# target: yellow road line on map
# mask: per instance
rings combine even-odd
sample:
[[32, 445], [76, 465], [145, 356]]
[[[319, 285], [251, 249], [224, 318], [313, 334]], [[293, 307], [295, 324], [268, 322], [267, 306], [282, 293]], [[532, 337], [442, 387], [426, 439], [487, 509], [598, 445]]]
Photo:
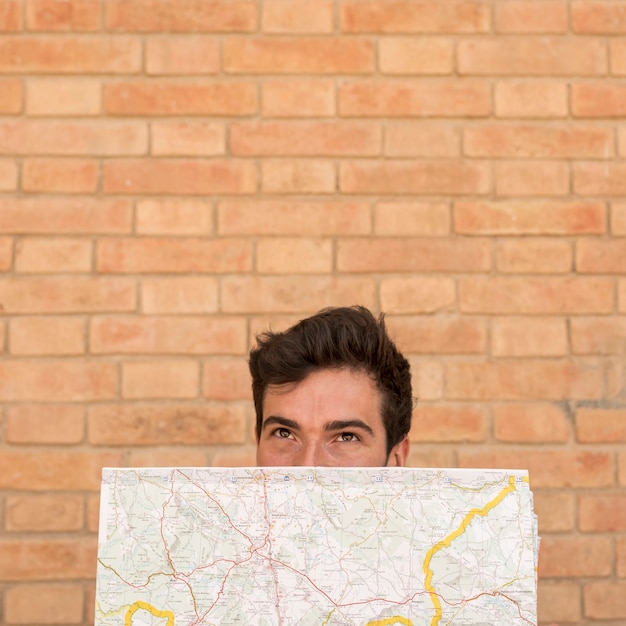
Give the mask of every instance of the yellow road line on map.
[[413, 623], [407, 618], [399, 616], [394, 616], [394, 617], [377, 620], [368, 622], [365, 626], [391, 626], [395, 624], [401, 624], [405, 626], [413, 626]]
[[167, 620], [166, 626], [174, 626], [174, 613], [170, 611], [162, 611], [157, 609], [148, 603], [141, 601], [137, 601], [129, 608], [125, 616], [124, 621], [124, 626], [132, 626], [132, 620], [133, 616], [138, 610], [142, 609], [147, 611], [157, 618], [166, 618]]
[[[425, 575], [425, 588], [429, 593], [435, 609], [435, 614], [431, 622], [431, 626], [437, 626], [442, 616], [442, 612], [441, 603], [432, 583], [433, 572], [430, 568], [430, 563], [435, 554], [442, 549], [450, 547], [451, 543], [465, 532], [466, 529], [476, 516], [485, 516], [508, 495], [516, 490], [516, 476], [510, 476], [508, 484], [496, 497], [480, 509], [475, 508], [469, 511], [466, 515], [458, 529], [443, 540], [435, 544], [428, 552], [426, 556], [423, 568]], [[526, 478], [525, 482], [529, 482]]]

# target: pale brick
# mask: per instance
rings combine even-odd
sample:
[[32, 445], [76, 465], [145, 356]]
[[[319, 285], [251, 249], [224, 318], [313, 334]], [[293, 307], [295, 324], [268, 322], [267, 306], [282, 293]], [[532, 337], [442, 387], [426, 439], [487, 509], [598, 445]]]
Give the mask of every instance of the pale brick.
[[221, 124], [210, 122], [153, 122], [151, 126], [151, 134], [152, 138], [151, 153], [157, 156], [212, 156], [225, 154], [226, 146], [226, 128]]
[[8, 237], [0, 237], [0, 272], [8, 271], [12, 268], [13, 260], [13, 242], [12, 238]]
[[573, 493], [550, 490], [538, 490], [533, 493], [533, 500], [534, 510], [538, 518], [538, 527], [540, 535], [544, 533], [555, 533], [572, 531], [575, 525], [576, 513], [575, 497]]
[[577, 270], [582, 273], [610, 273], [622, 275], [626, 272], [626, 238], [615, 238], [610, 240], [585, 240], [578, 242], [576, 250], [576, 256]]
[[573, 268], [573, 251], [570, 241], [548, 240], [517, 239], [500, 242], [496, 249], [496, 266], [501, 273], [506, 274], [510, 273], [525, 274], [546, 274], [569, 273]]
[[616, 540], [617, 566], [617, 575], [622, 578], [626, 578], [626, 537], [618, 537]]
[[154, 200], [142, 199], [137, 202], [136, 209], [136, 228], [138, 233], [154, 235], [187, 235], [200, 236], [213, 234], [213, 209], [209, 200]]
[[569, 350], [566, 321], [562, 319], [540, 318], [505, 317], [492, 320], [491, 353], [497, 357], [553, 357], [566, 356]]
[[217, 452], [212, 458], [211, 466], [216, 467], [250, 467], [256, 465], [256, 448], [248, 447], [242, 451], [239, 449]]
[[216, 317], [206, 316], [198, 317], [157, 316], [153, 317], [97, 317], [92, 320], [90, 331], [90, 344], [92, 353], [97, 354], [227, 354], [243, 354], [246, 349], [246, 327], [245, 320], [237, 317]]
[[30, 583], [10, 587], [5, 592], [5, 618], [7, 624], [60, 624], [64, 625], [81, 624], [83, 620], [84, 605], [84, 592], [82, 584], [70, 583], [51, 584], [35, 583]]
[[454, 457], [453, 448], [450, 444], [444, 447], [443, 444], [434, 444], [429, 446], [428, 444], [421, 444], [411, 448], [407, 462], [407, 467], [420, 468], [433, 468], [452, 467], [454, 464], [453, 459]]
[[484, 442], [487, 437], [487, 415], [484, 408], [468, 406], [420, 406], [414, 412], [410, 435], [410, 441], [419, 444], [427, 442]]
[[219, 42], [215, 39], [190, 36], [178, 37], [154, 38], [147, 39], [145, 52], [146, 58], [146, 74], [151, 75], [171, 75], [175, 76], [188, 75], [205, 75], [216, 74], [219, 70]]
[[[593, 620], [609, 620], [613, 619], [622, 621], [626, 616], [626, 582], [604, 582], [591, 582], [585, 585], [583, 593], [584, 597], [585, 616]], [[625, 24], [623, 28], [626, 32], [626, 15], [624, 19]]]
[[380, 300], [382, 310], [389, 314], [416, 313], [432, 313], [440, 311], [453, 310], [456, 300], [456, 288], [454, 280], [446, 277], [416, 276], [406, 276], [408, 277], [382, 279], [380, 283]]
[[222, 235], [293, 235], [320, 236], [369, 234], [371, 230], [370, 210], [367, 203], [355, 201], [339, 201], [335, 200], [323, 201], [282, 200], [278, 201], [268, 200], [252, 200], [247, 202], [233, 201], [223, 201], [219, 203], [217, 216], [218, 232]]
[[86, 353], [85, 334], [85, 323], [83, 319], [74, 317], [47, 317], [23, 317], [12, 320], [10, 327], [10, 351], [12, 355], [26, 356], [43, 355], [77, 355]]
[[99, 80], [85, 79], [30, 79], [26, 84], [26, 114], [33, 116], [69, 116], [74, 117], [99, 115], [101, 111], [101, 84]]
[[575, 419], [577, 439], [579, 443], [626, 443], [626, 409], [579, 408], [576, 413]]
[[618, 481], [621, 486], [626, 486], [626, 453], [620, 452], [618, 456]]
[[100, 492], [93, 494], [89, 494], [87, 497], [87, 513], [86, 518], [87, 524], [87, 528], [90, 532], [97, 533], [99, 532], [100, 502]]
[[570, 171], [567, 163], [558, 161], [549, 161], [529, 160], [527, 161], [497, 161], [494, 166], [495, 184], [496, 195], [502, 197], [519, 197], [548, 196], [552, 197], [565, 196], [570, 193]]
[[531, 403], [498, 404], [493, 407], [494, 433], [495, 438], [499, 441], [511, 443], [567, 443], [571, 437], [571, 429], [566, 412], [559, 405], [539, 402]]
[[[444, 392], [444, 369], [441, 362], [413, 356], [406, 354], [409, 359], [411, 368], [413, 396], [417, 399], [419, 408], [419, 401], [430, 401], [442, 399]], [[402, 345], [397, 346], [403, 351], [405, 350]]]
[[449, 235], [451, 231], [451, 223], [450, 208], [447, 202], [380, 202], [374, 208], [374, 231], [377, 235], [390, 236], [396, 235], [405, 236], [442, 236]]
[[448, 125], [443, 126], [429, 122], [395, 122], [387, 125], [385, 130], [384, 151], [385, 155], [398, 158], [413, 157], [436, 158], [440, 157], [453, 158], [460, 156], [460, 134], [457, 129]]
[[587, 83], [572, 84], [571, 91], [571, 101], [572, 113], [574, 117], [589, 118], [608, 118], [623, 117], [626, 113], [626, 86], [619, 84]]
[[399, 38], [381, 38], [379, 42], [379, 68], [383, 74], [400, 75], [444, 75], [452, 73], [454, 66], [454, 42], [449, 39], [423, 38]]
[[[207, 450], [205, 445], [199, 449], [194, 449], [187, 445], [176, 449], [151, 448], [143, 449], [139, 449], [135, 448], [130, 451], [128, 457], [128, 466], [133, 467], [203, 467], [207, 466]], [[98, 530], [96, 525], [94, 532]]]
[[581, 607], [581, 594], [580, 585], [576, 582], [548, 582], [540, 579], [538, 587], [538, 613], [541, 623], [578, 623], [582, 616]]
[[5, 160], [0, 160], [0, 191], [13, 191], [17, 190], [18, 186], [19, 172], [17, 163], [15, 161]]
[[[0, 79], [0, 114], [7, 115], [18, 114], [22, 111], [23, 99], [23, 94], [24, 90], [22, 81], [18, 79]], [[0, 26], [0, 31], [3, 29]], [[2, 19], [0, 15], [0, 20]]]
[[122, 397], [129, 399], [172, 399], [197, 398], [199, 393], [199, 365], [196, 361], [178, 359], [174, 360], [138, 361], [123, 363], [121, 368], [122, 378]]
[[89, 272], [91, 268], [92, 244], [90, 240], [86, 239], [52, 238], [24, 238], [17, 242], [15, 256], [15, 268], [18, 273], [60, 273], [65, 274], [70, 273]]
[[141, 294], [142, 312], [149, 314], [201, 314], [216, 313], [218, 309], [218, 280], [213, 277], [182, 276], [173, 279], [165, 278], [146, 279], [141, 282]]
[[202, 386], [203, 396], [210, 400], [252, 400], [250, 375], [246, 360], [242, 358], [216, 357], [203, 361]]
[[333, 243], [330, 239], [308, 238], [264, 238], [257, 241], [256, 256], [256, 268], [258, 272], [265, 274], [326, 274], [331, 273], [333, 265]]
[[324, 160], [293, 160], [270, 160], [261, 162], [262, 191], [266, 193], [287, 194], [312, 194], [316, 193], [327, 194], [336, 192], [336, 180], [337, 176], [335, 165], [332, 161]]
[[313, 33], [328, 34], [333, 32], [334, 24], [334, 2], [330, 0], [265, 0], [263, 4], [261, 27], [263, 32], [275, 34], [287, 34], [294, 33], [309, 34]]
[[71, 404], [22, 404], [7, 408], [5, 426], [5, 438], [8, 443], [13, 444], [71, 445], [81, 443], [84, 438], [85, 429], [84, 422], [84, 409], [81, 405]]
[[605, 493], [599, 494], [580, 494], [578, 501], [579, 526], [581, 531], [593, 533], [624, 532], [626, 528], [626, 496], [622, 493]]
[[626, 75], [626, 42], [623, 38], [619, 38], [610, 42], [610, 50], [611, 68], [613, 73], [620, 76]]
[[[603, 0], [596, 0], [593, 2], [586, 2], [578, 0], [571, 3], [571, 12], [572, 28], [574, 32], [585, 34], [604, 34], [613, 35], [626, 34], [626, 9], [622, 3]], [[619, 616], [621, 617], [625, 616], [626, 612]]]
[[611, 206], [610, 222], [611, 228], [611, 234], [615, 236], [626, 236], [626, 202], [614, 202]]
[[101, 0], [26, 0], [26, 21], [27, 29], [33, 31], [60, 32], [68, 31], [73, 32], [91, 32], [98, 31], [100, 27]]
[[577, 354], [594, 354], [607, 355], [614, 354], [620, 356], [626, 355], [626, 319], [619, 317], [583, 318], [571, 320], [571, 333], [572, 353]]
[[532, 81], [503, 81], [496, 83], [494, 96], [495, 100], [495, 113], [497, 117], [518, 119], [531, 118], [543, 119], [564, 118], [568, 115], [568, 87], [566, 83], [555, 81], [546, 82]]
[[564, 0], [544, 0], [540, 2], [529, 2], [515, 0], [505, 3], [499, 3], [495, 5], [495, 32], [508, 33], [566, 33], [568, 29], [568, 2]]
[[14, 532], [74, 532], [79, 531], [83, 528], [84, 520], [84, 500], [82, 495], [72, 494], [44, 494], [40, 495], [18, 495], [8, 496], [6, 500], [6, 518], [5, 529]]
[[163, 445], [202, 445], [243, 443], [245, 439], [245, 407], [240, 403], [213, 402], [208, 405], [205, 401], [202, 405], [184, 404], [164, 404], [94, 405], [89, 409], [88, 422], [89, 442], [94, 445], [150, 446]]
[[22, 191], [33, 193], [63, 193], [88, 194], [96, 191], [99, 178], [99, 166], [96, 161], [83, 159], [30, 159], [23, 162], [22, 173]]
[[294, 77], [289, 79], [266, 79], [261, 86], [262, 92], [262, 103], [261, 107], [262, 113], [265, 118], [283, 117], [288, 118], [329, 117], [334, 115], [336, 111], [335, 102], [335, 82], [331, 79], [321, 79], [317, 78], [303, 79]]

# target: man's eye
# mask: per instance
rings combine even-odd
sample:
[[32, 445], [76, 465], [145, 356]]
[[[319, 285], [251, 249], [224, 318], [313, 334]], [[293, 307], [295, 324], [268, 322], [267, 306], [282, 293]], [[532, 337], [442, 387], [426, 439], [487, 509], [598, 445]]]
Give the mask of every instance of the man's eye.
[[344, 432], [339, 435], [339, 440], [343, 442], [347, 442], [358, 441], [358, 438], [356, 434], [348, 432]]
[[280, 428], [275, 431], [276, 435], [281, 438], [288, 438], [291, 436], [291, 432], [288, 429], [284, 428]]

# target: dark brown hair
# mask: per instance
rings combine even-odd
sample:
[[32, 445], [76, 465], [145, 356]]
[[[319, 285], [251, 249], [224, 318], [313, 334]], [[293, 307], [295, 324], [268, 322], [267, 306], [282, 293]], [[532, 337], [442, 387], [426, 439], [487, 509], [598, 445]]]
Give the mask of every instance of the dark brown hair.
[[324, 309], [311, 317], [302, 320], [284, 332], [266, 332], [257, 336], [257, 346], [250, 351], [249, 365], [256, 416], [256, 431], [258, 437], [261, 430], [263, 414], [263, 402], [268, 386], [300, 382], [315, 370], [347, 367], [354, 370], [367, 372], [375, 382], [382, 395], [381, 414], [386, 433], [387, 453], [409, 433], [413, 405], [410, 366], [388, 335], [382, 313], [377, 320], [367, 308], [359, 306]]

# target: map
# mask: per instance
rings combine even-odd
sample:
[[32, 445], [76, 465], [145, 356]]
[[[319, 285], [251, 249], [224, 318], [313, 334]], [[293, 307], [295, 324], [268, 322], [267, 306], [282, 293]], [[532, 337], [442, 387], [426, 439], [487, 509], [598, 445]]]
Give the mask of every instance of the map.
[[527, 472], [514, 470], [371, 468], [164, 468], [103, 470], [99, 536], [95, 626], [448, 626], [535, 625], [538, 545], [537, 527]]

